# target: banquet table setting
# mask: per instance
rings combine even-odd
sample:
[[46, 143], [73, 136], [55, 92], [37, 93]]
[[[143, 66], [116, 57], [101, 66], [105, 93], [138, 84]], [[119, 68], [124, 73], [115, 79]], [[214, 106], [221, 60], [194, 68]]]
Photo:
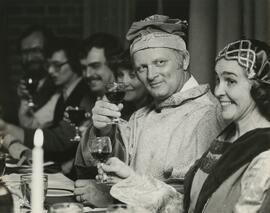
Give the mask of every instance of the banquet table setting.
[[[44, 201], [44, 212], [48, 212], [48, 210], [53, 204], [60, 203], [76, 203], [75, 197], [73, 193], [74, 189], [74, 182], [60, 172], [56, 164], [52, 162], [45, 162], [43, 165], [44, 169], [44, 173], [47, 177], [47, 183], [45, 189], [46, 193]], [[31, 207], [29, 206], [23, 205], [24, 199], [22, 192], [22, 186], [21, 177], [28, 174], [32, 174], [32, 170], [31, 166], [24, 164], [18, 167], [16, 163], [13, 163], [16, 161], [8, 156], [7, 157], [5, 169], [5, 174], [1, 178], [1, 182], [8, 188], [12, 195], [14, 209], [14, 213], [24, 213], [31, 212]], [[83, 208], [83, 212], [100, 212], [98, 213], [106, 212], [106, 208], [93, 208], [85, 206]]]
[[[63, 212], [67, 213], [70, 212], [74, 213], [89, 212], [106, 212], [106, 208], [95, 208], [85, 207], [80, 203], [76, 202], [74, 194], [74, 181], [65, 176], [61, 171], [60, 166], [53, 162], [44, 162], [42, 145], [43, 145], [43, 131], [39, 129], [35, 131], [34, 142], [34, 147], [32, 150], [32, 161], [30, 164], [26, 161], [24, 162], [20, 159], [14, 159], [7, 153], [1, 152], [0, 169], [1, 167], [0, 182], [0, 208], [7, 204], [7, 208], [13, 205], [13, 213], [26, 213], [30, 212], [35, 213], [45, 212], [58, 213]], [[13, 201], [7, 202], [8, 195], [5, 198], [5, 187], [12, 197]], [[1, 201], [1, 197], [4, 197]]]

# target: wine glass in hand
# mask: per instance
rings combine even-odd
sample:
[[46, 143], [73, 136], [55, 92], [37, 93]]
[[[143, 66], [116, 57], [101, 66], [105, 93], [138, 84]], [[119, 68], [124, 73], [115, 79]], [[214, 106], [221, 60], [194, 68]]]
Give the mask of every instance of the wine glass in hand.
[[33, 103], [33, 98], [32, 98], [33, 96], [36, 92], [38, 84], [38, 80], [34, 78], [29, 75], [25, 74], [24, 78], [26, 89], [27, 89], [29, 93], [28, 102], [28, 106], [32, 108], [35, 106], [34, 101]]
[[[117, 105], [122, 102], [123, 99], [125, 95], [126, 85], [122, 82], [111, 82], [113, 83], [108, 83], [106, 86], [106, 93], [105, 93], [108, 100], [112, 103]], [[115, 124], [119, 123], [119, 119], [117, 118], [112, 118], [111, 124]]]
[[[112, 151], [112, 146], [110, 138], [106, 136], [102, 137], [90, 138], [89, 140], [90, 152], [93, 157], [101, 163], [105, 163], [111, 155]], [[100, 182], [102, 183], [103, 181], [101, 180]]]
[[79, 127], [80, 125], [85, 119], [90, 117], [91, 115], [83, 109], [77, 106], [76, 107], [68, 106], [65, 111], [65, 115], [66, 119], [70, 121], [71, 124], [75, 126], [75, 134], [74, 138], [71, 139], [71, 141], [75, 141], [79, 142], [81, 139], [81, 137]]

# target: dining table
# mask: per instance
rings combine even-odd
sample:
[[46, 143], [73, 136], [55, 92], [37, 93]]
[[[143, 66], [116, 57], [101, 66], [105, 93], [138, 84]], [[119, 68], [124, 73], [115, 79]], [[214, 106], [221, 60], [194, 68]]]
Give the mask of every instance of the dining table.
[[[62, 173], [60, 171], [60, 166], [53, 162], [44, 162], [44, 174], [48, 175], [48, 184], [47, 191], [44, 203], [44, 213], [49, 212], [48, 210], [53, 203], [72, 202], [77, 202], [73, 193], [74, 189], [74, 181], [70, 179]], [[7, 186], [11, 193], [13, 198], [14, 213], [31, 213], [31, 209], [26, 207], [22, 207], [21, 203], [23, 199], [20, 186], [20, 175], [25, 174], [31, 173], [32, 168], [28, 165], [24, 165], [18, 166], [14, 159], [8, 158], [6, 161], [6, 165], [5, 174], [1, 177], [1, 181]], [[85, 205], [82, 212], [91, 213], [105, 213], [107, 208], [97, 208], [86, 206]]]

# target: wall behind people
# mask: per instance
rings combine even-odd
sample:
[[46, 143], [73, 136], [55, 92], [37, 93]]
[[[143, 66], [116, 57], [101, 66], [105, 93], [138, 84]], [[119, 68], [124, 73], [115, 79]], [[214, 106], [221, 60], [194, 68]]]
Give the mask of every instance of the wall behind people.
[[125, 35], [131, 23], [135, 17], [135, 0], [112, 0], [114, 1], [106, 0], [84, 0], [84, 35], [85, 37], [92, 33], [101, 32], [105, 32], [113, 34], [119, 36], [124, 42], [125, 38]]
[[93, 33], [101, 31], [111, 33], [125, 40], [125, 35], [132, 22], [154, 14], [165, 14], [175, 18], [179, 18], [188, 20], [188, 12], [189, 0], [22, 0], [0, 0], [0, 8], [4, 12], [0, 14], [1, 30], [1, 48], [0, 52], [1, 56], [1, 62], [0, 77], [5, 82], [1, 83], [0, 102], [4, 102], [6, 106], [7, 117], [6, 120], [11, 122], [16, 123], [16, 110], [18, 103], [16, 96], [16, 86], [21, 76], [18, 50], [16, 46], [18, 38], [22, 31], [31, 25], [39, 24], [44, 24], [53, 31], [57, 35], [75, 37], [85, 37]]
[[125, 35], [131, 24], [135, 20], [140, 20], [148, 16], [155, 14], [162, 14], [167, 15], [171, 17], [184, 19], [188, 20], [189, 8], [189, 0], [112, 0], [84, 0], [84, 36], [100, 31], [114, 34], [118, 36], [123, 40], [125, 40]]
[[191, 71], [201, 83], [211, 82], [213, 87], [214, 81], [214, 75], [213, 73], [215, 56], [218, 52], [225, 44], [233, 41], [245, 36], [248, 38], [253, 38], [265, 41], [270, 43], [270, 0], [207, 0], [201, 1], [195, 0], [191, 0], [190, 3], [189, 38], [189, 48], [191, 56], [191, 62], [190, 67]]

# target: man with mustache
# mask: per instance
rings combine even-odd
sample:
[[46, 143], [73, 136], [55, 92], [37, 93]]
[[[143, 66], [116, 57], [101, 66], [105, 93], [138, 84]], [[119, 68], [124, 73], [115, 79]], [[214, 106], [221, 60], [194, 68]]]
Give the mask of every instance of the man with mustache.
[[81, 61], [84, 67], [84, 75], [92, 92], [93, 92], [98, 96], [103, 96], [105, 89], [105, 85], [110, 82], [114, 81], [114, 74], [110, 67], [108, 66], [108, 62], [115, 56], [121, 53], [123, 49], [121, 44], [118, 38], [112, 35], [105, 33], [96, 33], [87, 38], [84, 43], [84, 59]]
[[[105, 86], [106, 84], [115, 80], [115, 74], [108, 64], [118, 55], [122, 52], [123, 48], [118, 38], [112, 35], [105, 33], [97, 33], [90, 36], [84, 41], [83, 48], [83, 58], [81, 62], [84, 68], [83, 71], [83, 77], [87, 82], [91, 91], [95, 94], [96, 99], [100, 98], [104, 95], [105, 91]], [[77, 177], [80, 179], [90, 178], [94, 178], [97, 173], [96, 167], [91, 167], [87, 168], [84, 161], [85, 161], [82, 157], [77, 154], [75, 164], [77, 168]], [[117, 155], [118, 156], [122, 155], [119, 152]]]
[[[109, 34], [101, 33], [97, 33], [88, 37], [82, 44], [82, 52], [81, 65], [83, 66], [82, 75], [83, 79], [87, 82], [92, 94], [87, 93], [81, 102], [87, 106], [87, 110], [90, 111], [94, 104], [97, 97], [104, 95], [105, 85], [109, 82], [114, 81], [114, 72], [108, 67], [107, 62], [109, 60], [113, 57], [121, 53], [123, 49], [120, 40], [116, 37]], [[74, 137], [74, 128], [70, 126], [68, 122], [57, 119], [59, 121], [49, 128], [43, 128], [44, 138], [44, 151], [48, 153], [63, 153], [54, 156], [50, 154], [52, 156], [47, 160], [54, 160], [51, 157], [58, 157], [57, 161], [71, 160], [71, 154], [66, 153], [73, 153], [72, 156], [75, 157], [75, 155], [77, 144], [72, 143], [70, 139]], [[16, 154], [18, 158], [25, 149], [20, 142], [23, 142], [26, 146], [31, 147], [33, 146], [33, 142], [34, 130], [27, 129], [23, 129], [7, 123], [0, 119], [0, 134], [8, 135], [13, 135], [15, 138], [5, 137], [7, 147], [11, 150], [11, 145], [17, 149]], [[70, 171], [70, 165], [62, 165], [62, 170], [68, 174]], [[56, 76], [56, 72], [51, 73], [56, 85], [59, 79], [54, 77]], [[63, 65], [59, 68], [65, 68], [65, 60], [61, 60], [57, 64]], [[20, 143], [14, 144], [15, 139]], [[52, 65], [56, 65], [55, 63], [56, 57]], [[65, 158], [69, 156], [69, 159]]]
[[[45, 27], [41, 26], [33, 26], [25, 30], [21, 36], [19, 40], [19, 49], [21, 58], [22, 72], [23, 76], [17, 89], [18, 96], [20, 97], [20, 107], [18, 115], [20, 125], [24, 127], [31, 128], [41, 127], [50, 121], [46, 117], [41, 115], [44, 113], [38, 111], [48, 102], [48, 101], [55, 92], [56, 87], [49, 77], [47, 73], [46, 66], [46, 52], [49, 45], [54, 36], [52, 32]], [[31, 95], [26, 85], [27, 78], [30, 81], [30, 77], [34, 87], [34, 91], [31, 91]], [[32, 107], [29, 102], [30, 98], [34, 104]]]

